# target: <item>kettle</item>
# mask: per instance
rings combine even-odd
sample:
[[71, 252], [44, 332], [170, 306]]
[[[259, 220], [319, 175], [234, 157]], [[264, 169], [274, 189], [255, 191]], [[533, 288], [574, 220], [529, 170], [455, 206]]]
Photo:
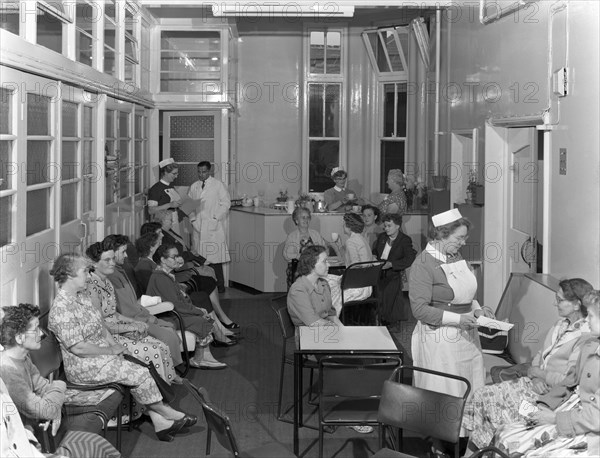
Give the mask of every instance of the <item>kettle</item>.
[[315, 211], [318, 212], [326, 212], [327, 210], [327, 205], [325, 201], [317, 201], [316, 204]]

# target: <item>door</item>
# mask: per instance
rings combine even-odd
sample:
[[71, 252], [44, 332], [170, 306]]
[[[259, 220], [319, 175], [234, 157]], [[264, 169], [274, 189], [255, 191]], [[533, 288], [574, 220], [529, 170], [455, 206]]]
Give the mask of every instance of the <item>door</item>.
[[507, 177], [510, 181], [507, 186], [508, 196], [506, 245], [507, 249], [507, 274], [535, 272], [537, 247], [536, 233], [537, 197], [537, 183], [539, 182], [537, 132], [534, 128], [515, 128], [507, 130], [507, 137], [509, 168], [509, 173]]

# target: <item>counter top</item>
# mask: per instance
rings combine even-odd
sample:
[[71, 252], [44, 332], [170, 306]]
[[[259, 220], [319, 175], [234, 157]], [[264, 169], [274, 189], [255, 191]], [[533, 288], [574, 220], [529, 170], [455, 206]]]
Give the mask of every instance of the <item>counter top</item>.
[[[237, 206], [235, 207], [231, 207], [231, 211], [237, 211], [252, 214], [267, 216], [290, 216], [285, 209], [276, 209], [265, 207], [257, 207], [251, 206], [249, 207]], [[417, 210], [411, 210], [405, 213], [405, 215], [428, 215], [428, 209], [419, 209]], [[343, 215], [345, 212], [314, 212], [311, 214], [318, 216], [322, 215], [324, 216]]]

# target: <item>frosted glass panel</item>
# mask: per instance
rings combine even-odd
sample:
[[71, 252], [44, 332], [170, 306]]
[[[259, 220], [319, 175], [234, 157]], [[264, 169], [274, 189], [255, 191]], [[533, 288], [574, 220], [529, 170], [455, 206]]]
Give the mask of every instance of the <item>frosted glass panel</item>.
[[77, 159], [77, 143], [72, 141], [62, 141], [62, 156], [61, 179], [66, 180], [72, 179], [78, 177], [78, 170], [80, 165]]
[[188, 186], [198, 180], [197, 168], [197, 164], [179, 164], [179, 172], [178, 177], [173, 183], [174, 186]]
[[13, 196], [7, 196], [0, 198], [0, 247], [12, 242], [13, 237], [12, 230], [12, 213], [11, 209]]
[[214, 140], [177, 140], [170, 142], [171, 148], [171, 157], [177, 162], [194, 162], [196, 163], [205, 160], [212, 161], [214, 158]]
[[42, 231], [50, 227], [49, 221], [50, 203], [49, 199], [50, 191], [48, 188], [44, 189], [27, 192], [27, 209], [26, 213], [27, 217], [26, 222], [26, 237]]
[[77, 219], [77, 191], [78, 183], [74, 183], [62, 186], [61, 207], [62, 210], [61, 215], [61, 223], [63, 224]]
[[13, 92], [5, 89], [0, 89], [0, 134], [11, 134], [12, 100], [12, 96]]
[[50, 162], [50, 142], [46, 141], [27, 141], [27, 185], [30, 185], [42, 183], [50, 181], [50, 175], [52, 168]]
[[78, 134], [78, 106], [76, 103], [68, 102], [63, 102], [62, 111], [62, 135], [65, 137], [76, 137]]
[[214, 116], [172, 116], [170, 119], [170, 138], [214, 138]]
[[27, 96], [27, 135], [49, 135], [50, 131], [49, 124], [49, 112], [50, 98], [29, 93]]

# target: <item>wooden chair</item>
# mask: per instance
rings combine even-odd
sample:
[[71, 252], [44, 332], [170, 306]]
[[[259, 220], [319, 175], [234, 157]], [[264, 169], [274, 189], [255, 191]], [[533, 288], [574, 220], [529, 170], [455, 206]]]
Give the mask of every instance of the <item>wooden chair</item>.
[[[289, 365], [293, 367], [294, 364], [293, 351], [295, 344], [295, 327], [292, 321], [286, 306], [278, 308], [273, 308], [277, 317], [281, 332], [282, 338], [282, 349], [278, 398], [278, 402], [277, 419], [284, 422], [293, 423], [291, 419], [284, 417], [294, 406], [290, 406], [285, 412], [282, 412], [283, 385], [284, 384], [285, 366]], [[318, 368], [318, 364], [306, 358], [303, 363], [304, 367], [310, 369], [309, 394], [313, 383], [314, 370]], [[290, 352], [290, 344], [292, 350]]]
[[[377, 287], [381, 273], [381, 270], [386, 261], [368, 261], [353, 264], [347, 267], [342, 276], [340, 285], [342, 301], [342, 307], [340, 315], [340, 320], [345, 324], [359, 324], [361, 320], [355, 320], [351, 322], [347, 317], [350, 308], [356, 309], [358, 305], [372, 307], [370, 312], [375, 318], [375, 325], [380, 321], [377, 315], [378, 300], [377, 297]], [[365, 299], [350, 301], [346, 300], [345, 296], [347, 290], [353, 288], [362, 288], [371, 286], [373, 289], [371, 296]]]
[[[428, 369], [411, 366], [402, 366], [396, 370], [384, 384], [379, 407], [378, 420], [382, 425], [380, 439], [380, 449], [386, 443], [385, 432], [390, 427], [398, 428], [397, 435], [398, 449], [402, 451], [402, 431], [405, 429], [430, 437], [453, 443], [455, 457], [459, 457], [459, 447], [460, 431], [465, 403], [471, 389], [469, 381], [465, 378]], [[402, 383], [404, 370], [416, 371], [456, 380], [464, 384], [464, 394], [459, 397], [429, 390]], [[392, 434], [391, 441], [395, 449], [394, 440]]]
[[276, 443], [271, 443], [243, 452], [239, 449], [229, 417], [212, 405], [204, 388], [198, 388], [186, 379], [183, 383], [201, 405], [204, 413], [207, 424], [206, 455], [210, 455], [211, 449], [211, 441], [213, 432], [221, 445], [226, 449], [233, 453], [234, 457], [247, 458], [294, 458], [295, 456], [288, 450], [280, 444]]
[[[41, 340], [41, 348], [30, 353], [31, 358], [43, 377], [53, 380], [64, 380], [67, 384], [67, 388], [84, 392], [89, 391], [112, 389], [115, 393], [104, 399], [94, 406], [82, 406], [71, 404], [67, 400], [63, 406], [66, 417], [75, 417], [79, 415], [96, 415], [101, 419], [103, 426], [103, 433], [105, 437], [109, 420], [114, 413], [114, 409], [107, 407], [115, 404], [114, 396], [118, 396], [116, 412], [117, 424], [117, 431], [116, 448], [120, 450], [121, 446], [122, 414], [122, 400], [127, 394], [127, 388], [116, 383], [97, 385], [82, 385], [71, 383], [65, 379], [62, 357], [60, 346], [55, 336], [48, 330], [44, 329], [45, 338]], [[51, 453], [56, 447], [53, 436], [49, 434], [45, 434], [41, 443]]]
[[323, 457], [323, 439], [325, 426], [380, 426], [378, 419], [378, 412], [383, 384], [401, 363], [399, 356], [358, 355], [344, 356], [323, 356], [319, 362], [319, 458]]

